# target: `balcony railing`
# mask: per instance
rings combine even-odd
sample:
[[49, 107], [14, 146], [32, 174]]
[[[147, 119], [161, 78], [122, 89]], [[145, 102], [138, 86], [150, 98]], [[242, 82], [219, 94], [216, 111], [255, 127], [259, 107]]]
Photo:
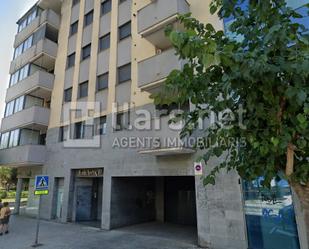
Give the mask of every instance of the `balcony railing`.
[[45, 161], [46, 151], [46, 146], [42, 145], [22, 145], [24, 146], [19, 146], [11, 148], [0, 150], [0, 165], [3, 166], [15, 166], [13, 167], [20, 166], [43, 165]]
[[168, 25], [173, 24], [177, 24], [177, 14], [184, 14], [190, 12], [190, 6], [186, 0], [154, 0], [153, 2], [138, 11], [138, 31], [141, 35], [152, 43], [159, 48], [166, 48], [169, 44], [167, 39], [164, 33], [164, 28]]
[[33, 96], [40, 97], [40, 98], [49, 99], [53, 88], [54, 80], [54, 75], [44, 71], [38, 71], [21, 81], [11, 87], [7, 89], [6, 99], [6, 103], [14, 99], [19, 96], [23, 95], [30, 94]]
[[28, 63], [33, 63], [45, 68], [53, 68], [57, 54], [58, 44], [46, 38], [43, 38], [34, 45], [27, 50], [22, 54], [12, 61], [10, 67], [10, 71], [11, 75], [13, 73]]
[[48, 10], [45, 10], [30, 23], [27, 27], [17, 34], [16, 34], [15, 38], [14, 47], [16, 47], [20, 44], [28, 37], [33, 33], [42, 25], [46, 23], [52, 25], [54, 28], [59, 29], [60, 25], [60, 16], [52, 10], [50, 9], [46, 9]]
[[169, 50], [165, 51], [160, 54], [154, 56], [138, 63], [138, 85], [141, 89], [146, 91], [150, 91], [158, 87], [162, 83], [163, 83], [166, 78], [172, 70], [176, 69], [180, 69], [184, 66], [184, 61], [180, 60], [175, 54], [174, 48]]
[[50, 109], [42, 107], [36, 106], [34, 106], [23, 110], [3, 119], [2, 121], [1, 132], [3, 133], [9, 130], [12, 130], [18, 128], [26, 128], [28, 127], [32, 129], [39, 129], [37, 130], [46, 129], [47, 128], [49, 123]]

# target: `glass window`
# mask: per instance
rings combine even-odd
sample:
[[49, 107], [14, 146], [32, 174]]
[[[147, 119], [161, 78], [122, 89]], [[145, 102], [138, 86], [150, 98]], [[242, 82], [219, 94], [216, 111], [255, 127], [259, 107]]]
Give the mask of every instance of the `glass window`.
[[88, 95], [88, 81], [86, 82], [82, 82], [84, 83], [79, 84], [78, 95], [79, 98], [87, 97]]
[[20, 130], [18, 129], [16, 130], [14, 130], [10, 132], [10, 135], [8, 147], [14, 147], [18, 146], [19, 142], [19, 138]]
[[91, 11], [85, 15], [84, 26], [88, 26], [88, 25], [92, 24], [93, 20], [93, 10]]
[[102, 51], [107, 49], [110, 48], [110, 33], [104, 36], [99, 39], [99, 51]]
[[13, 114], [14, 112], [14, 105], [15, 101], [14, 100], [9, 102], [6, 104], [5, 114], [4, 117], [7, 117]]
[[36, 18], [37, 14], [37, 10], [35, 8], [29, 15], [27, 19], [27, 25], [28, 25]]
[[73, 53], [67, 57], [67, 68], [73, 67], [75, 64], [75, 53]]
[[40, 136], [40, 132], [35, 130], [26, 129], [22, 129], [20, 132], [20, 140], [19, 144], [22, 145], [38, 145], [39, 143]]
[[20, 69], [19, 77], [18, 81], [20, 81], [28, 77], [29, 75], [29, 64], [27, 64], [27, 65]]
[[95, 135], [104, 135], [106, 134], [107, 124], [106, 120], [106, 116], [101, 116], [103, 117], [96, 118], [94, 122], [95, 122]]
[[84, 60], [90, 57], [91, 53], [91, 44], [88, 45], [82, 48], [82, 60]]
[[25, 98], [24, 110], [25, 109], [35, 106], [39, 106], [42, 107], [44, 104], [44, 100], [41, 98], [36, 97], [28, 95]]
[[129, 122], [130, 124], [129, 118], [130, 120], [130, 116], [129, 112], [124, 112], [126, 113], [118, 113], [116, 117], [116, 131], [119, 131], [124, 130], [129, 128]]
[[278, 179], [271, 182], [271, 189], [264, 188], [262, 185], [263, 178], [261, 177], [256, 180], [251, 182], [243, 182], [244, 197], [245, 203], [245, 213], [248, 236], [249, 248], [254, 249], [299, 249], [298, 232], [296, 223], [291, 190], [287, 181]]
[[23, 50], [23, 44], [19, 45], [19, 46], [15, 48], [14, 57], [13, 56], [14, 59], [18, 57], [18, 56], [22, 54]]
[[27, 25], [27, 19], [25, 19], [21, 21], [18, 27], [18, 32], [22, 31]]
[[119, 40], [125, 39], [126, 38], [130, 36], [131, 36], [131, 21], [119, 27]]
[[72, 87], [65, 90], [64, 91], [64, 102], [71, 102], [72, 98], [72, 88]]
[[24, 41], [23, 52], [30, 48], [32, 45], [33, 40], [33, 36], [32, 34], [29, 38]]
[[62, 126], [64, 127], [60, 127], [59, 132], [59, 142], [67, 141], [68, 137], [68, 132], [69, 126]]
[[106, 74], [103, 74], [99, 76], [98, 75], [97, 82], [97, 91], [98, 91], [108, 88], [108, 84], [109, 80], [108, 82], [109, 77], [109, 73], [104, 73]]
[[14, 113], [18, 112], [22, 110], [23, 110], [24, 104], [24, 98], [26, 97], [22, 96], [18, 98], [15, 100], [15, 102]]
[[77, 139], [83, 139], [85, 136], [85, 123], [83, 122], [79, 122], [75, 124], [75, 131], [74, 136], [75, 134], [74, 138]]
[[75, 35], [73, 34], [77, 33], [78, 29], [78, 21], [74, 22], [76, 23], [71, 24], [70, 29], [70, 36]]
[[1, 134], [1, 136], [0, 149], [4, 149], [8, 148], [9, 137], [10, 133], [8, 132]]
[[125, 65], [118, 68], [118, 82], [119, 84], [127, 81], [131, 80], [131, 63], [126, 65]]
[[18, 81], [19, 75], [19, 71], [15, 72], [15, 73], [11, 75], [10, 83], [10, 87], [11, 86], [15, 85]]
[[107, 0], [103, 2], [102, 1], [101, 8], [101, 15], [102, 15], [106, 14], [110, 12], [112, 7], [112, 3], [111, 0]]

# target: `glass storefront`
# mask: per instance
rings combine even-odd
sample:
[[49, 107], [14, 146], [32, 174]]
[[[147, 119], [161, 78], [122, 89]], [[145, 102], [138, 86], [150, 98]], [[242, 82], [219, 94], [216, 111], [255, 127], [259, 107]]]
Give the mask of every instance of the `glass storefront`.
[[273, 180], [271, 184], [271, 190], [262, 186], [263, 177], [251, 182], [243, 182], [243, 186], [245, 207], [245, 212], [249, 245], [249, 249], [298, 249], [300, 248], [293, 204], [291, 189], [287, 181], [283, 180]]

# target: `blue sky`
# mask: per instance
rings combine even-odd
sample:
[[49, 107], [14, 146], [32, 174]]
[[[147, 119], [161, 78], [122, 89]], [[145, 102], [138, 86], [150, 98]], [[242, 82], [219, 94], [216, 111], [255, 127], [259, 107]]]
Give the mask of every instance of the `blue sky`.
[[16, 21], [38, 0], [0, 0], [0, 34], [2, 34], [0, 38], [0, 81], [1, 85], [0, 96], [0, 119], [2, 119], [5, 105], [4, 101], [9, 79], [9, 66], [12, 59], [13, 53], [13, 44], [15, 35], [17, 32], [17, 28]]

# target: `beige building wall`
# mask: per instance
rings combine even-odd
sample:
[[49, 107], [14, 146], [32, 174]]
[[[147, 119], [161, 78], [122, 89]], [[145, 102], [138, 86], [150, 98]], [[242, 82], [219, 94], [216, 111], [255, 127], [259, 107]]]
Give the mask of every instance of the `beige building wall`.
[[[72, 0], [64, 0], [62, 8], [62, 18], [59, 36], [59, 51], [56, 63], [54, 90], [52, 95], [51, 114], [49, 128], [55, 128], [69, 123], [68, 120], [61, 120], [63, 110], [70, 108], [74, 109], [76, 101], [89, 101], [89, 107], [91, 108], [92, 102], [101, 100], [103, 107], [101, 113], [95, 113], [95, 117], [103, 116], [112, 113], [112, 104], [117, 101], [118, 105], [122, 105], [124, 101], [129, 101], [131, 107], [139, 107], [152, 102], [149, 97], [149, 93], [141, 90], [138, 86], [138, 62], [142, 61], [156, 54], [156, 47], [138, 34], [138, 20], [137, 15], [138, 11], [150, 3], [150, 0], [128, 0], [121, 4], [116, 0], [112, 0], [112, 11], [101, 18], [101, 4], [102, 0], [82, 0], [76, 6], [72, 7]], [[188, 0], [193, 16], [203, 22], [211, 22], [217, 29], [223, 29], [222, 23], [216, 16], [212, 16], [209, 12], [209, 8], [210, 0]], [[132, 81], [117, 86], [117, 67], [127, 63], [122, 62], [126, 60], [131, 55], [132, 77]], [[102, 92], [96, 93], [96, 84], [98, 72], [109, 71], [109, 85], [108, 89]], [[132, 29], [132, 33], [131, 37], [118, 42], [118, 27], [130, 19], [131, 19]], [[111, 41], [110, 48], [104, 52], [98, 53], [98, 47], [99, 39], [103, 34], [111, 33]], [[77, 99], [78, 89], [78, 84], [88, 80], [88, 97], [84, 99]], [[81, 62], [80, 60], [82, 47], [88, 44], [91, 40], [91, 57]], [[64, 89], [69, 87], [73, 85], [72, 102], [63, 104], [63, 99]], [[94, 18], [92, 24], [84, 28], [84, 15], [94, 8]], [[76, 59], [75, 66], [67, 70], [66, 67], [67, 56], [73, 52], [76, 52]], [[78, 20], [78, 33], [69, 38], [70, 25]], [[77, 122], [86, 118], [81, 117], [72, 117], [73, 122]], [[130, 8], [132, 12], [127, 12]]]

